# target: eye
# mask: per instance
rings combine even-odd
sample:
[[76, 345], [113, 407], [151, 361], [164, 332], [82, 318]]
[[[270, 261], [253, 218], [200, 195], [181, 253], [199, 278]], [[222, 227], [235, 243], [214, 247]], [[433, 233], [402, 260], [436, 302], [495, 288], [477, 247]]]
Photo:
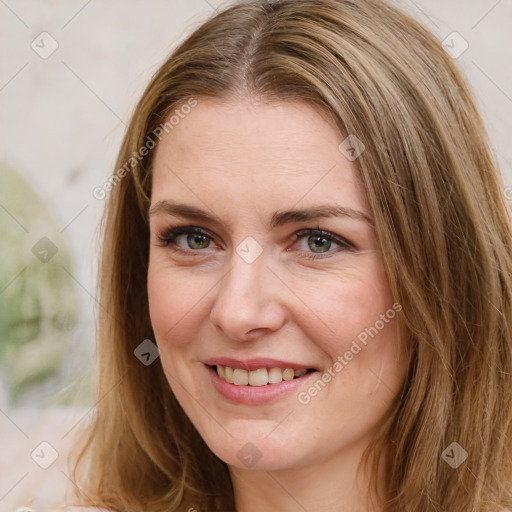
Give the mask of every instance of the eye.
[[200, 228], [193, 226], [180, 226], [182, 227], [173, 228], [166, 230], [163, 234], [158, 236], [161, 246], [168, 247], [174, 251], [183, 253], [198, 252], [203, 249], [208, 249], [213, 239], [207, 232]]
[[302, 249], [305, 253], [305, 257], [311, 259], [318, 259], [323, 257], [323, 255], [329, 255], [334, 252], [340, 252], [338, 251], [330, 251], [331, 247], [333, 243], [339, 246], [343, 250], [350, 250], [354, 247], [348, 242], [342, 238], [332, 233], [323, 230], [319, 229], [307, 229], [297, 232], [293, 235], [297, 240], [306, 242], [306, 244], [302, 243], [303, 248]]
[[[194, 226], [181, 226], [168, 229], [158, 237], [161, 246], [167, 247], [173, 251], [184, 254], [199, 253], [206, 249], [210, 249], [214, 238], [201, 228]], [[346, 240], [332, 233], [316, 228], [318, 229], [305, 229], [293, 234], [293, 238], [300, 241], [302, 246], [300, 249], [308, 259], [318, 259], [324, 257], [328, 257], [333, 253], [339, 252], [339, 250], [352, 250], [353, 246]], [[339, 247], [338, 251], [330, 250], [333, 244]]]

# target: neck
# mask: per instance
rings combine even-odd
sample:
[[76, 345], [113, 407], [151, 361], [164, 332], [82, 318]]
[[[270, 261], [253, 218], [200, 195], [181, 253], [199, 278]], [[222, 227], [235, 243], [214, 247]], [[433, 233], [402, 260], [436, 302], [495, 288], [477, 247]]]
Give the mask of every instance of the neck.
[[[368, 498], [370, 492], [369, 479], [356, 472], [362, 451], [355, 447], [350, 450], [346, 450], [341, 454], [335, 454], [314, 464], [309, 464], [288, 469], [272, 470], [253, 470], [230, 467], [237, 512], [291, 512], [317, 510], [324, 512], [383, 512], [378, 505], [368, 503]], [[382, 484], [378, 488], [382, 493]]]

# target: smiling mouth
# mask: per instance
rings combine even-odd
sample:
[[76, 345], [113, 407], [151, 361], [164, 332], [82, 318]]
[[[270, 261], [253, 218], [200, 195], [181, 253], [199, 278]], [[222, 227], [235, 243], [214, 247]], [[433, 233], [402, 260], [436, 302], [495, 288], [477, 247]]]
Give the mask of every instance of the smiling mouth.
[[274, 367], [270, 368], [261, 368], [249, 371], [244, 369], [218, 365], [211, 366], [216, 372], [219, 377], [228, 383], [238, 386], [249, 386], [260, 387], [268, 385], [277, 384], [282, 382], [300, 378], [306, 374], [317, 370], [311, 369], [299, 369]]

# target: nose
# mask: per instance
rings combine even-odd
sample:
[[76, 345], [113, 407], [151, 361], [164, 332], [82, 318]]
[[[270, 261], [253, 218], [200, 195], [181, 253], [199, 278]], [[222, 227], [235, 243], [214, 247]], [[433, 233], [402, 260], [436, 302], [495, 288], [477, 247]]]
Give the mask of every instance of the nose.
[[216, 298], [210, 314], [210, 319], [214, 326], [222, 332], [227, 338], [237, 341], [251, 341], [278, 330], [285, 321], [285, 310], [279, 299], [280, 295], [286, 287], [268, 266], [263, 253], [254, 261], [249, 263], [234, 252], [230, 269], [223, 277], [218, 285]]

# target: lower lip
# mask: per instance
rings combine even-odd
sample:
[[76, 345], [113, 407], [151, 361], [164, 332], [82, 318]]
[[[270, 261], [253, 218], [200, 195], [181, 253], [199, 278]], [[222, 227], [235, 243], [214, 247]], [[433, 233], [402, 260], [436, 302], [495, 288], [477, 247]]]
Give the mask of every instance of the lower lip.
[[229, 383], [220, 377], [212, 366], [206, 366], [209, 372], [214, 387], [224, 398], [234, 403], [250, 405], [258, 405], [278, 400], [287, 396], [293, 393], [308, 380], [318, 372], [311, 372], [306, 374], [301, 377], [275, 384], [268, 384], [264, 386], [255, 386], [243, 385], [241, 386]]

